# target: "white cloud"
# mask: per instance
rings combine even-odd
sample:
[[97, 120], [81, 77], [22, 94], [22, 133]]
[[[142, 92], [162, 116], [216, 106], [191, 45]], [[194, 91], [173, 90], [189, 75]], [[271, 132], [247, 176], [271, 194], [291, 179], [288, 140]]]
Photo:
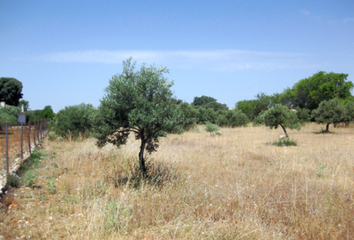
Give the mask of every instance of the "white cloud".
[[101, 63], [110, 64], [120, 64], [125, 60], [130, 57], [139, 63], [145, 62], [148, 64], [165, 65], [169, 67], [207, 69], [222, 71], [230, 71], [244, 69], [268, 69], [291, 68], [300, 68], [307, 67], [303, 59], [311, 55], [302, 53], [270, 52], [247, 51], [241, 50], [217, 50], [195, 51], [134, 51], [117, 51], [95, 50], [89, 50], [85, 51], [77, 51], [50, 53], [38, 56], [34, 59], [42, 61], [59, 62]]

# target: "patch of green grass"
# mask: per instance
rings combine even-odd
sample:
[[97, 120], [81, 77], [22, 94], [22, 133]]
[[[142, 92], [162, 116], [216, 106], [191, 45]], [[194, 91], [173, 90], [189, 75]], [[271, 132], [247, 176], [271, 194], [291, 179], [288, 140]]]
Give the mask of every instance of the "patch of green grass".
[[118, 230], [118, 231], [122, 229], [121, 218], [130, 214], [129, 210], [125, 209], [121, 206], [119, 202], [113, 200], [110, 202], [102, 207], [103, 217], [104, 219], [103, 224], [106, 231]]
[[324, 170], [326, 167], [326, 165], [324, 164], [317, 164], [317, 168], [319, 171], [319, 173], [317, 173], [317, 177], [322, 178], [326, 178], [326, 176], [324, 174]]
[[31, 171], [33, 170], [30, 170], [26, 171], [24, 175], [23, 174], [21, 181], [22, 179], [22, 183], [27, 187], [34, 188], [36, 187], [36, 181], [38, 178], [39, 173], [37, 172]]
[[47, 186], [47, 190], [51, 193], [53, 194], [56, 193], [56, 188], [55, 186], [56, 180], [53, 176], [52, 178], [47, 178], [46, 180]]
[[48, 198], [46, 195], [42, 194], [39, 196], [39, 200], [47, 200]]
[[274, 144], [272, 145], [281, 146], [279, 147], [288, 146], [297, 146], [297, 142], [289, 139], [281, 139], [272, 143]]

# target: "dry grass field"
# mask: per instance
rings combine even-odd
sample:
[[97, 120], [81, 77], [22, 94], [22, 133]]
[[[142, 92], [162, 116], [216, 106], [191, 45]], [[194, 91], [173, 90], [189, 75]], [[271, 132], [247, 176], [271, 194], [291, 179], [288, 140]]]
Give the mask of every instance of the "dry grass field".
[[37, 167], [30, 170], [34, 177], [35, 188], [8, 188], [9, 193], [1, 199], [2, 205], [0, 215], [0, 234], [5, 240], [20, 237], [24, 239], [354, 239], [354, 128], [330, 128], [333, 134], [316, 134], [323, 126], [315, 124], [305, 124], [300, 131], [288, 130], [290, 138], [297, 141], [298, 146], [278, 147], [271, 144], [283, 133], [281, 129], [272, 130], [265, 127], [221, 128], [222, 136], [211, 136], [200, 127], [182, 135], [171, 135], [161, 139], [158, 151], [148, 157], [155, 169], [153, 182], [135, 183], [130, 169], [135, 167], [140, 142], [130, 138], [127, 144], [120, 149], [110, 146], [100, 149], [96, 148], [94, 139], [79, 141], [45, 141], [42, 151], [45, 155]]

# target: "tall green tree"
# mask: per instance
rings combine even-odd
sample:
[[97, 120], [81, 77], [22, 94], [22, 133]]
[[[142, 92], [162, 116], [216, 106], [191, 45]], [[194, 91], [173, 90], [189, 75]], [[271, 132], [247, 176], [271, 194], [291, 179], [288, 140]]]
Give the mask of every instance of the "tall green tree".
[[327, 101], [336, 98], [347, 101], [353, 98], [351, 91], [354, 85], [351, 81], [347, 81], [348, 74], [338, 73], [334, 73], [332, 72], [328, 73], [321, 71], [308, 78], [303, 79], [298, 82], [291, 88], [286, 89], [283, 93], [283, 97], [287, 100], [289, 104], [292, 108], [299, 107], [302, 109], [305, 108], [311, 110], [316, 109], [322, 101], [327, 100]]
[[182, 117], [181, 121], [184, 130], [189, 130], [192, 126], [196, 124], [198, 120], [198, 110], [193, 107], [193, 106], [186, 102], [183, 102], [179, 104], [179, 107], [182, 113]]
[[252, 121], [263, 111], [265, 111], [269, 108], [273, 106], [275, 103], [274, 101], [278, 99], [276, 97], [272, 98], [272, 97], [265, 94], [266, 93], [261, 92], [256, 95], [256, 99], [252, 100], [248, 100], [240, 101], [236, 103], [236, 108], [240, 110], [247, 115], [248, 119]]
[[199, 107], [203, 107], [208, 109], [210, 108], [214, 110], [214, 111], [223, 110], [227, 110], [229, 109], [226, 104], [219, 103], [215, 98], [202, 95], [204, 96], [199, 97], [195, 97], [193, 103], [192, 101], [192, 106]]
[[23, 95], [22, 93], [22, 89], [23, 87], [21, 82], [14, 78], [11, 78], [3, 77], [1, 78], [0, 79], [0, 100], [5, 100], [6, 104], [14, 106], [18, 106], [19, 102]]
[[318, 108], [312, 111], [312, 116], [318, 124], [323, 123], [327, 124], [326, 125], [326, 130], [323, 132], [328, 133], [329, 131], [329, 126], [331, 123], [335, 124], [346, 121], [345, 120], [346, 113], [346, 109], [343, 103], [337, 98], [328, 101], [326, 100], [321, 102]]
[[289, 139], [288, 132], [287, 134], [286, 128], [295, 129], [300, 129], [301, 125], [298, 118], [296, 113], [295, 112], [290, 110], [285, 106], [278, 104], [276, 104], [276, 105], [268, 110], [264, 113], [264, 117], [265, 125], [270, 127], [271, 129], [273, 128], [277, 129], [279, 125], [282, 128], [287, 139]]
[[257, 114], [256, 105], [257, 100], [242, 100], [244, 101], [240, 101], [235, 104], [235, 108], [240, 110], [247, 115], [247, 117], [251, 120], [255, 119], [258, 116], [259, 112]]
[[54, 113], [51, 106], [50, 105], [46, 105], [48, 106], [45, 106], [41, 113], [41, 119], [52, 119], [54, 117]]
[[212, 97], [206, 96], [202, 95], [204, 96], [198, 97], [194, 97], [194, 99], [192, 103], [192, 105], [197, 106], [202, 106], [212, 102], [217, 102], [217, 100], [216, 99]]
[[113, 76], [109, 82], [109, 86], [105, 90], [105, 95], [100, 101], [100, 105], [98, 109], [96, 128], [97, 146], [102, 147], [107, 143], [112, 143], [118, 147], [122, 145], [126, 144], [129, 134], [133, 133], [137, 139], [141, 140], [139, 156], [139, 163], [142, 177], [146, 178], [147, 174], [144, 156], [144, 151], [152, 152], [158, 149], [159, 137], [164, 136], [168, 133], [180, 131], [181, 127], [178, 123], [181, 113], [176, 101], [173, 97], [171, 89], [174, 83], [163, 76], [170, 71], [165, 67], [157, 68], [153, 65], [148, 68], [144, 63], [139, 71], [135, 71], [135, 67], [136, 63], [133, 63], [131, 58], [123, 62], [123, 73]]
[[296, 108], [296, 109], [298, 118], [300, 122], [301, 123], [305, 122], [309, 122], [311, 118], [310, 114], [310, 110], [308, 109], [302, 109], [299, 107]]
[[346, 112], [345, 117], [345, 121], [348, 126], [349, 122], [354, 121], [354, 101], [350, 101], [345, 104]]

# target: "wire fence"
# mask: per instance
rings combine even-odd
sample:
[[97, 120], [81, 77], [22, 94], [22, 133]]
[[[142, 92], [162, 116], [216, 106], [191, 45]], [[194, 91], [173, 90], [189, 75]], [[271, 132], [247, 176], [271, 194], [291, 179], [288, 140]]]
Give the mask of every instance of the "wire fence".
[[26, 158], [31, 154], [34, 148], [39, 144], [41, 139], [47, 135], [49, 130], [48, 126], [50, 120], [44, 119], [36, 121], [27, 123], [11, 124], [6, 123], [0, 125], [0, 171], [9, 174], [14, 165], [18, 165]]

